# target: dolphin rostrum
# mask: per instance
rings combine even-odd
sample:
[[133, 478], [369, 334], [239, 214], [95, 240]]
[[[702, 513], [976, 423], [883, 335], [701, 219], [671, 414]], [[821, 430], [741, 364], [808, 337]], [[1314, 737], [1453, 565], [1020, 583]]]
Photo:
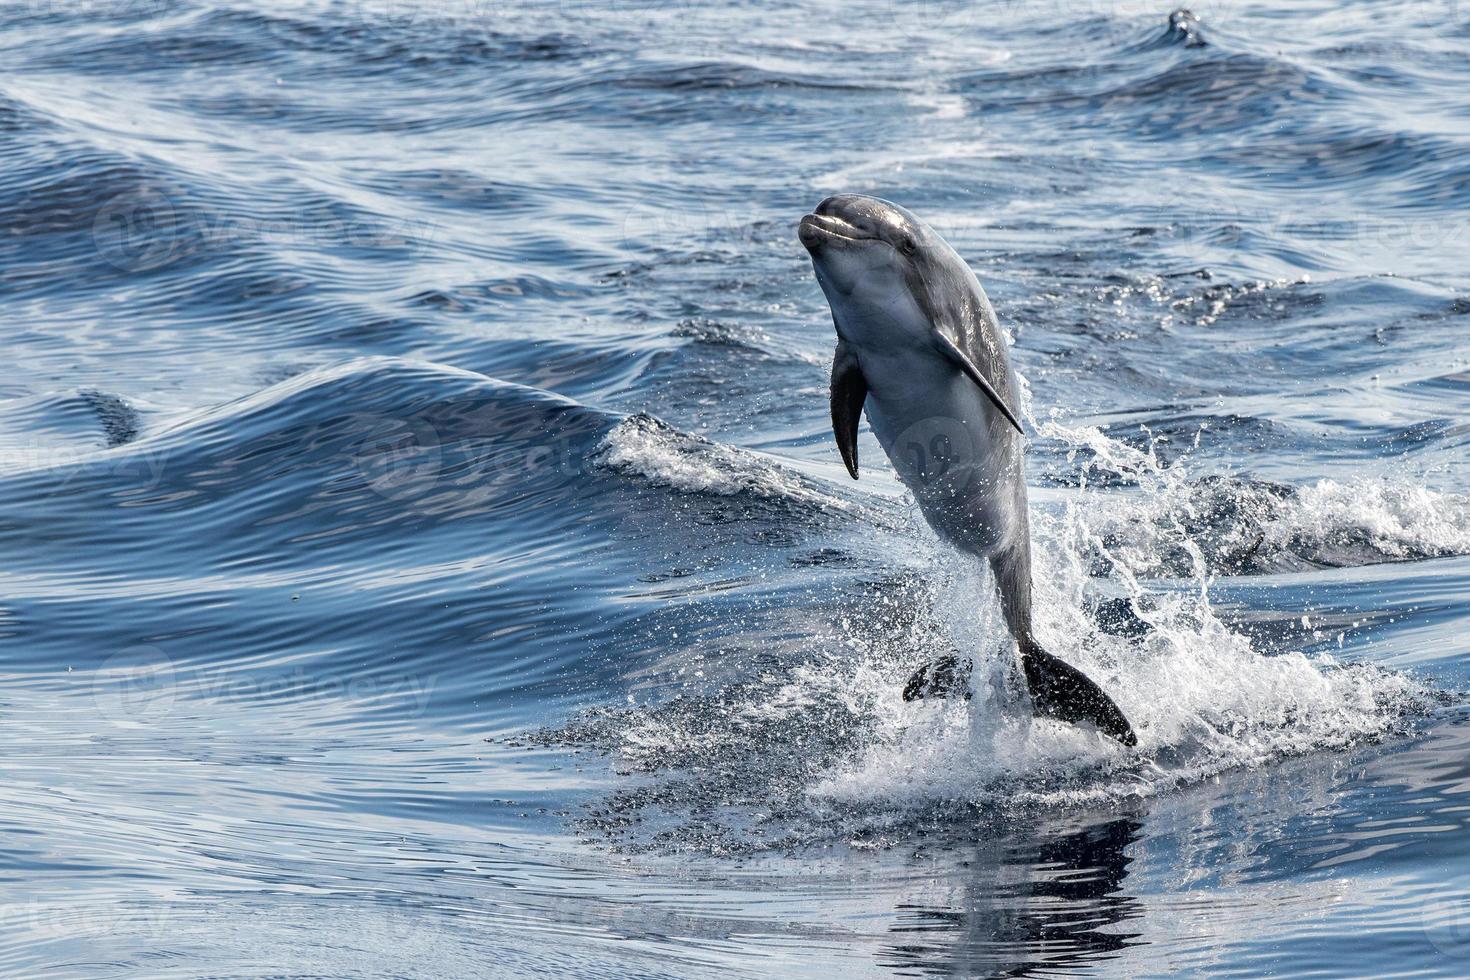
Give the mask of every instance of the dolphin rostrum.
[[[972, 270], [945, 240], [908, 210], [877, 198], [840, 194], [826, 199], [800, 221], [799, 233], [830, 306], [838, 338], [831, 380], [831, 416], [838, 447], [851, 477], [858, 478], [857, 433], [863, 409], [878, 440], [937, 536], [963, 551], [989, 561], [1007, 625], [1016, 642], [1034, 708], [1040, 714], [1069, 722], [1088, 722], [1125, 745], [1136, 745], [1136, 734], [1118, 707], [1090, 678], [1043, 650], [1033, 635], [1030, 539], [1017, 384], [994, 311]], [[904, 692], [905, 700], [967, 687], [964, 662], [946, 657], [914, 675]]]

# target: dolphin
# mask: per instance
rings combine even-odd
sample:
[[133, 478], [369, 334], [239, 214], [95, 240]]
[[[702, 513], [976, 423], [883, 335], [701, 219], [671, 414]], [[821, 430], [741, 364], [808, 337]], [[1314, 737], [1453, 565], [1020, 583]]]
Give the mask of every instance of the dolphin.
[[[1014, 638], [1035, 712], [1058, 720], [1088, 723], [1127, 746], [1137, 745], [1133, 729], [1115, 702], [1084, 674], [1042, 649], [1033, 633], [1030, 540], [1018, 387], [995, 313], [971, 268], [940, 235], [908, 210], [877, 198], [846, 194], [826, 198], [799, 222], [799, 233], [831, 310], [838, 338], [832, 370], [830, 408], [838, 448], [851, 477], [858, 479], [857, 431], [864, 410], [871, 429], [936, 534], [951, 545], [990, 564], [1008, 630]], [[968, 663], [949, 656], [917, 672], [903, 691], [906, 700], [967, 689]]]

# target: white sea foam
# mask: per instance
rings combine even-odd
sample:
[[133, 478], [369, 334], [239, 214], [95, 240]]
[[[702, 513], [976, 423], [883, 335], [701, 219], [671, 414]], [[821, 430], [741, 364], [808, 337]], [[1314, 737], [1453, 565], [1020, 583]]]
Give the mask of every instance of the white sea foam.
[[842, 509], [849, 505], [842, 498], [828, 494], [796, 472], [754, 452], [729, 446], [679, 431], [649, 415], [636, 414], [620, 422], [603, 439], [592, 456], [596, 464], [622, 473], [636, 474], [658, 485], [679, 491], [724, 496], [752, 495], [766, 499], [795, 501]]
[[[869, 748], [847, 769], [815, 782], [810, 792], [819, 799], [901, 807], [941, 800], [1010, 804], [1019, 802], [1072, 803], [1150, 795], [1233, 768], [1260, 764], [1276, 757], [1342, 746], [1387, 732], [1424, 701], [1425, 690], [1407, 675], [1366, 666], [1344, 666], [1325, 655], [1262, 655], [1216, 620], [1199, 594], [1171, 598], [1152, 617], [1155, 631], [1143, 642], [1098, 635], [1085, 620], [1069, 564], [1050, 553], [1039, 560], [1038, 628], [1046, 646], [1094, 678], [1113, 695], [1138, 732], [1139, 747], [1127, 750], [1094, 731], [1030, 716], [1006, 657], [991, 657], [976, 674], [974, 700], [905, 705], [891, 679], [875, 679]], [[955, 614], [940, 602], [935, 609], [944, 618]], [[968, 632], [968, 622], [955, 623], [955, 633]]]
[[1326, 479], [1296, 487], [1223, 477], [1194, 478], [1185, 464], [1164, 465], [1154, 453], [1114, 441], [1095, 427], [1068, 427], [1053, 422], [1040, 425], [1041, 434], [1069, 444], [1074, 459], [1080, 449], [1091, 454], [1083, 477], [1120, 477], [1138, 490], [1085, 494], [1086, 521], [1098, 540], [1107, 545], [1109, 563], [1136, 576], [1197, 576], [1218, 572], [1276, 571], [1304, 567], [1357, 565], [1470, 553], [1470, 495], [1431, 489], [1414, 480], [1384, 476], [1344, 481]]
[[[1110, 546], [1111, 560], [1138, 576], [1170, 576], [1212, 570], [1229, 572], [1286, 570], [1304, 566], [1346, 566], [1470, 553], [1470, 495], [1432, 490], [1403, 479], [1325, 480], [1295, 488], [1227, 481], [1168, 485], [1156, 494], [1099, 494], [1091, 506], [1093, 528]], [[1185, 562], [1180, 558], [1192, 545], [1203, 550]]]
[[[1133, 722], [1140, 744], [1129, 750], [1091, 729], [1033, 717], [984, 565], [946, 550], [917, 519], [901, 543], [919, 552], [923, 573], [875, 584], [860, 616], [810, 631], [788, 652], [801, 662], [709, 693], [693, 686], [682, 697], [607, 715], [592, 735], [636, 771], [671, 774], [623, 802], [632, 809], [663, 808], [675, 821], [663, 824], [666, 845], [721, 849], [818, 838], [835, 832], [870, 839], [895, 821], [957, 802], [989, 806], [1081, 804], [1150, 796], [1233, 769], [1307, 752], [1334, 749], [1401, 730], [1436, 701], [1434, 695], [1408, 674], [1301, 651], [1263, 655], [1213, 614], [1205, 543], [1191, 538], [1190, 522], [1168, 518], [1197, 484], [1181, 464], [1166, 468], [1150, 453], [1112, 439], [1096, 429], [1046, 425], [1042, 432], [1088, 454], [1102, 490], [1085, 484], [1057, 508], [1032, 508], [1036, 628], [1044, 646], [1101, 683]], [[1462, 540], [1463, 500], [1391, 483], [1351, 486], [1325, 482], [1276, 497], [1275, 535], [1331, 534], [1334, 526], [1355, 526], [1385, 551]], [[684, 491], [802, 497], [820, 491], [772, 462], [675, 432], [650, 419], [634, 418], [617, 427], [600, 450], [605, 464]], [[977, 657], [971, 699], [904, 703], [902, 679], [919, 664], [953, 649]], [[1100, 551], [1109, 561], [1113, 585], [1135, 598], [1152, 631], [1140, 639], [1105, 635], [1087, 609]], [[1124, 555], [1163, 545], [1195, 556], [1193, 585], [1160, 592], [1139, 582], [1150, 562]], [[760, 617], [744, 626], [757, 638], [771, 633]], [[1118, 527], [1133, 528], [1137, 536], [1109, 543]], [[1119, 476], [1132, 487], [1125, 495], [1112, 488]], [[885, 601], [897, 612], [867, 614]]]
[[[1058, 513], [1033, 510], [1037, 630], [1045, 646], [1092, 677], [1110, 692], [1137, 729], [1140, 745], [1131, 751], [1092, 731], [1029, 716], [1008, 649], [993, 649], [973, 682], [975, 697], [968, 703], [904, 704], [893, 684], [871, 691], [873, 739], [852, 766], [816, 782], [810, 790], [817, 799], [887, 805], [934, 800], [1072, 802], [1149, 795], [1220, 772], [1302, 752], [1339, 747], [1388, 732], [1430, 703], [1429, 691], [1408, 675], [1367, 665], [1343, 665], [1327, 655], [1294, 652], [1265, 657], [1213, 615], [1203, 575], [1194, 589], [1151, 597], [1150, 634], [1140, 640], [1099, 634], [1083, 600], [1093, 558], [1111, 529], [1130, 526], [1138, 532], [1120, 549], [1142, 556], [1166, 543], [1147, 537], [1173, 530], [1168, 545], [1192, 547], [1205, 568], [1203, 554], [1177, 521], [1158, 520], [1186, 493], [1187, 473], [1164, 469], [1152, 454], [1118, 443], [1097, 430], [1048, 425], [1043, 432], [1092, 451], [1097, 467], [1132, 478], [1144, 491], [1120, 506], [1117, 494], [1082, 489]], [[1342, 485], [1324, 481], [1293, 494], [1269, 531], [1281, 539], [1314, 535], [1330, 540], [1344, 528], [1359, 530], [1387, 555], [1399, 550], [1467, 547], [1466, 499], [1394, 483]], [[976, 649], [979, 638], [1003, 634], [993, 609], [977, 610], [973, 596], [989, 594], [990, 584], [965, 581], [973, 564], [953, 557], [936, 564], [947, 571], [930, 589], [931, 609], [960, 649]], [[1137, 578], [1151, 563], [1109, 552], [1116, 579], [1133, 597], [1146, 594]]]
[[1344, 483], [1326, 479], [1298, 489], [1282, 516], [1267, 527], [1268, 539], [1283, 543], [1293, 539], [1326, 543], [1347, 531], [1362, 533], [1374, 548], [1391, 559], [1470, 553], [1470, 495], [1435, 491], [1403, 481], [1355, 481]]

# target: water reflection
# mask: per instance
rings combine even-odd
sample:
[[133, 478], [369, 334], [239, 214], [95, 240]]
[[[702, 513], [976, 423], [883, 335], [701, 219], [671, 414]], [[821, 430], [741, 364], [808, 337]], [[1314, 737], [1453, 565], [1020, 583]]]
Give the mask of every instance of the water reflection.
[[1142, 820], [1131, 815], [1089, 823], [1072, 823], [1056, 817], [1027, 820], [992, 829], [968, 843], [947, 847], [946, 864], [953, 869], [951, 893], [931, 902], [898, 904], [890, 932], [895, 940], [880, 952], [880, 962], [901, 975], [941, 975], [1012, 977], [1064, 973], [1108, 959], [1138, 942], [1139, 933], [1118, 926], [1143, 914], [1142, 901], [1122, 891], [1132, 859], [1126, 850], [1140, 835]]

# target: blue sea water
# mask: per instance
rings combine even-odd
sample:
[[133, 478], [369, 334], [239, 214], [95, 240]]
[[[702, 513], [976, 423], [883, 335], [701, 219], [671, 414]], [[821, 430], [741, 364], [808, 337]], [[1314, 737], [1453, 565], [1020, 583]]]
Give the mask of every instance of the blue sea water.
[[[540, 4], [375, 1], [9, 0], [0, 4], [0, 583], [4, 780], [0, 800], [0, 973], [22, 976], [1466, 976], [1470, 954], [1470, 9], [1461, 3], [1208, 0], [1188, 15], [1145, 3], [570, 0]], [[935, 542], [865, 430], [863, 481], [845, 476], [826, 419], [831, 320], [793, 229], [801, 214], [837, 190], [878, 194], [922, 214], [971, 261], [1010, 332], [1026, 395], [1039, 628], [1050, 647], [1101, 681], [1140, 728], [1138, 751], [1027, 715], [1006, 677], [1001, 627], [982, 576]], [[951, 648], [989, 656], [973, 701], [909, 706], [898, 695], [907, 672]], [[1123, 603], [1148, 630], [1100, 630], [1099, 611]]]

